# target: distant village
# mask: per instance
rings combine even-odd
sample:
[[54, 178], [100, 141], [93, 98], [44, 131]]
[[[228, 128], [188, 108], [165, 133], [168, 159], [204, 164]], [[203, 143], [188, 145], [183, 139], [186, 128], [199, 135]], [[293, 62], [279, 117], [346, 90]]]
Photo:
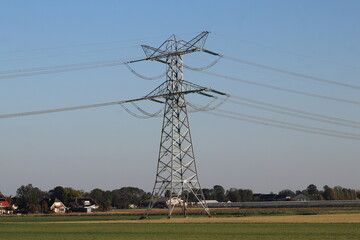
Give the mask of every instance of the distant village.
[[[72, 188], [58, 186], [47, 192], [43, 191], [29, 184], [28, 185], [19, 187], [15, 196], [5, 196], [0, 193], [0, 214], [27, 214], [40, 213], [44, 214], [55, 213], [70, 213], [75, 212], [92, 213], [96, 211], [106, 212], [116, 209], [123, 209], [146, 208], [150, 203], [152, 194], [135, 187], [125, 187], [110, 191], [106, 191], [99, 189], [95, 189], [88, 193], [81, 190], [76, 190]], [[242, 189], [232, 188], [225, 190], [221, 185], [216, 185], [211, 189], [203, 189], [203, 193], [209, 208], [225, 208], [238, 207], [242, 208], [271, 207], [294, 207], [349, 206], [360, 206], [360, 191], [337, 186], [332, 188], [325, 185], [321, 191], [314, 184], [310, 184], [306, 189], [294, 191], [287, 189], [283, 190], [276, 194], [272, 193], [266, 194], [254, 193], [249, 189]], [[154, 207], [165, 208], [170, 204], [177, 204], [182, 199], [169, 199], [171, 193], [167, 192], [162, 196], [156, 197], [156, 203]], [[199, 204], [189, 193], [186, 197], [188, 200], [188, 207], [195, 207]]]

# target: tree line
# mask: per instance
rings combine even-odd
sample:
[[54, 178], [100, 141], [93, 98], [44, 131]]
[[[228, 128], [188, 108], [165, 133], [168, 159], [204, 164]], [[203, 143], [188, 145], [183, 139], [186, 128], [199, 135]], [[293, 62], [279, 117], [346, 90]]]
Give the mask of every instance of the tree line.
[[[332, 188], [326, 185], [323, 188], [323, 190], [318, 190], [317, 186], [311, 183], [306, 189], [293, 191], [289, 189], [285, 189], [280, 191], [276, 194], [270, 193], [271, 194], [282, 196], [289, 196], [293, 197], [297, 195], [303, 194], [311, 200], [355, 200], [360, 199], [360, 190], [355, 191], [357, 190], [346, 188], [340, 186], [336, 186]], [[228, 201], [235, 202], [246, 202], [257, 201], [258, 199], [254, 197], [254, 192], [250, 189], [238, 189], [232, 188], [226, 191], [221, 185], [216, 185], [211, 189], [202, 189], [206, 200], [216, 200], [219, 202], [224, 202]], [[260, 193], [256, 195], [261, 195]]]
[[[151, 193], [135, 187], [123, 187], [119, 189], [111, 190], [104, 190], [97, 188], [89, 192], [74, 189], [70, 187], [64, 187], [58, 186], [48, 191], [43, 191], [29, 183], [18, 188], [16, 192], [16, 196], [6, 199], [12, 204], [16, 204], [20, 213], [35, 213], [44, 212], [40, 202], [44, 199], [49, 198], [56, 198], [68, 206], [73, 202], [75, 198], [82, 197], [89, 197], [95, 200], [99, 206], [99, 211], [108, 211], [111, 209], [123, 209], [133, 207], [143, 207], [144, 202], [151, 198]], [[293, 196], [301, 194], [306, 196], [311, 200], [353, 200], [360, 199], [360, 192], [353, 189], [344, 188], [340, 186], [336, 186], [332, 188], [326, 185], [320, 191], [315, 184], [310, 184], [306, 189], [294, 191], [287, 189], [282, 190], [276, 195]], [[221, 185], [215, 185], [212, 189], [204, 188], [203, 193], [206, 200], [215, 200], [219, 202], [245, 202], [256, 201], [253, 191], [249, 189], [237, 189], [233, 188], [226, 190]], [[196, 202], [195, 197], [188, 193], [188, 201], [192, 202]], [[167, 191], [164, 195], [167, 197], [171, 194]], [[0, 191], [0, 199], [5, 197]]]
[[66, 187], [58, 186], [46, 192], [30, 184], [19, 187], [16, 192], [16, 196], [11, 198], [7, 198], [10, 202], [18, 207], [17, 211], [21, 213], [35, 213], [46, 212], [41, 204], [42, 199], [52, 198], [60, 200], [65, 206], [70, 206], [76, 198], [87, 197], [94, 199], [99, 207], [99, 211], [107, 211], [112, 208], [121, 209], [128, 208], [132, 205], [136, 207], [140, 207], [144, 201], [151, 198], [151, 194], [146, 192], [141, 189], [134, 187], [125, 187], [111, 191], [107, 191], [97, 188], [89, 192], [86, 192], [82, 190], [77, 190], [70, 187]]

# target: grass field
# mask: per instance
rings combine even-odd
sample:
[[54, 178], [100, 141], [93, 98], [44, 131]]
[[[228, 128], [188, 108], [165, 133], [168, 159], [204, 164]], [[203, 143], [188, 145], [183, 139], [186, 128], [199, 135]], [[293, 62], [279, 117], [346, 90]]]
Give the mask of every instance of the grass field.
[[332, 213], [312, 215], [291, 215], [251, 216], [212, 217], [212, 218], [203, 217], [177, 218], [167, 219], [160, 215], [148, 220], [138, 220], [137, 214], [123, 214], [73, 215], [24, 216], [0, 217], [0, 240], [6, 240], [102, 240], [125, 239], [154, 239], [158, 240], [167, 239], [204, 239], [208, 240], [215, 239], [227, 239], [231, 240], [242, 239], [252, 240], [257, 239], [267, 240], [316, 239], [322, 240], [335, 239], [360, 239], [360, 213], [351, 212], [349, 213]]

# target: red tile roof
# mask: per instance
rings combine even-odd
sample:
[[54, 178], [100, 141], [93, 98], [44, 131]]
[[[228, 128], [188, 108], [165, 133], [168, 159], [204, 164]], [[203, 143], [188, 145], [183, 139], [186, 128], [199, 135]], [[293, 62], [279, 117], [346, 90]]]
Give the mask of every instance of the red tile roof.
[[4, 200], [0, 200], [0, 207], [10, 207], [10, 203], [9, 205], [8, 201]]

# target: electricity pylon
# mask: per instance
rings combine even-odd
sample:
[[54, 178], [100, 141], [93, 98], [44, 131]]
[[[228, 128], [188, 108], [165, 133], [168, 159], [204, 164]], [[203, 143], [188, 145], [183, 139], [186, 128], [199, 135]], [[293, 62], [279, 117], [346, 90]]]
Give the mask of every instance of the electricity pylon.
[[189, 196], [198, 201], [208, 215], [211, 216], [199, 182], [191, 136], [186, 103], [185, 95], [189, 93], [196, 93], [211, 97], [215, 97], [203, 92], [212, 92], [217, 94], [224, 95], [223, 93], [210, 89], [202, 87], [184, 80], [183, 75], [183, 55], [193, 52], [202, 51], [215, 55], [219, 55], [218, 54], [202, 49], [209, 33], [205, 31], [189, 41], [178, 40], [174, 34], [168, 39], [158, 48], [142, 45], [146, 58], [129, 62], [132, 63], [146, 60], [157, 61], [166, 64], [166, 81], [144, 98], [160, 102], [156, 99], [160, 96], [164, 99], [165, 104], [159, 153], [158, 158], [156, 178], [152, 193], [152, 200], [148, 207], [146, 214], [147, 216], [159, 197], [167, 195], [168, 199], [167, 203], [169, 208], [168, 217], [171, 217], [176, 203], [180, 205], [185, 216], [187, 215], [187, 205]]

